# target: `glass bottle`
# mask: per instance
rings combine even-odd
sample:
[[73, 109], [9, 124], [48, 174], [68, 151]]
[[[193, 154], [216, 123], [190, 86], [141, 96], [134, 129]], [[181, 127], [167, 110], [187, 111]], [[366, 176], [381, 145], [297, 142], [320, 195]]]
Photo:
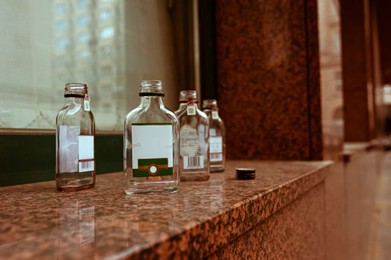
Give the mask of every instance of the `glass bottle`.
[[221, 118], [219, 117], [217, 101], [214, 99], [207, 99], [203, 101], [203, 111], [208, 115], [209, 121], [209, 147], [210, 169], [211, 172], [219, 172], [224, 171], [225, 165], [225, 129], [224, 124]]
[[64, 93], [65, 101], [65, 105], [59, 112], [56, 119], [56, 183], [58, 191], [75, 191], [94, 187], [95, 183], [95, 169], [94, 146], [95, 123], [93, 114], [90, 108], [90, 99], [88, 95], [88, 88], [86, 84], [80, 83], [66, 83]]
[[162, 98], [164, 97], [162, 82], [158, 80], [146, 80], [141, 82], [140, 93], [141, 101], [139, 106], [127, 114], [124, 125], [124, 176], [125, 192], [129, 195], [137, 193], [162, 192], [176, 192], [179, 184], [179, 128], [178, 121], [174, 113], [165, 108]]
[[187, 95], [187, 91], [180, 91], [179, 98], [179, 106], [177, 110], [175, 112], [175, 114], [181, 113], [179, 112], [183, 110], [186, 109], [188, 101]]
[[180, 126], [180, 158], [181, 180], [186, 181], [199, 181], [208, 180], [210, 176], [209, 167], [209, 152], [208, 148], [209, 130], [209, 124], [207, 115], [197, 108], [197, 92], [194, 90], [185, 90], [180, 92], [180, 97], [186, 97], [186, 106], [182, 108], [181, 107], [175, 112], [178, 118]]

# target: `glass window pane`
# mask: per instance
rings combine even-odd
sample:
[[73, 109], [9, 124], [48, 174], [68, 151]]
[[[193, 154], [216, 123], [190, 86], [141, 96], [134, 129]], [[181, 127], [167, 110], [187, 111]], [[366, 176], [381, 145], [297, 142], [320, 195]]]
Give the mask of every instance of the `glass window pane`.
[[55, 129], [55, 118], [64, 101], [63, 90], [66, 82], [82, 82], [88, 85], [91, 98], [91, 108], [95, 115], [97, 130], [122, 131], [124, 116], [139, 104], [138, 90], [142, 79], [159, 79], [163, 81], [166, 90], [165, 103], [172, 110], [177, 109], [177, 96], [179, 91], [178, 78], [171, 17], [165, 1], [157, 0], [140, 1], [114, 0], [40, 0], [24, 2], [10, 0], [3, 3], [0, 9], [0, 43], [0, 106], [0, 128], [24, 128]]
[[113, 37], [114, 35], [114, 28], [112, 27], [106, 27], [101, 30], [100, 35], [101, 39], [108, 39]]

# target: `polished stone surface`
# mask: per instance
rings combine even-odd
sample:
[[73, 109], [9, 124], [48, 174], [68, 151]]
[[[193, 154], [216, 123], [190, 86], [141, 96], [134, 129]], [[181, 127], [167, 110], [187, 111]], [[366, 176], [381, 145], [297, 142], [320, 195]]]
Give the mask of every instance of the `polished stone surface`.
[[375, 196], [378, 185], [378, 180], [380, 172], [380, 159], [382, 152], [376, 149], [371, 149], [373, 146], [369, 143], [348, 143], [344, 145], [345, 155], [348, 159], [344, 164], [345, 199], [346, 203], [345, 211], [347, 223], [346, 222], [347, 238], [346, 244], [348, 259], [368, 259], [367, 255], [371, 232], [371, 220], [374, 209]]
[[[271, 162], [249, 161], [228, 161], [225, 173], [213, 174], [209, 182], [182, 182], [177, 194], [126, 196], [121, 187], [122, 177], [121, 172], [97, 176], [97, 185], [94, 189], [72, 193], [61, 193], [56, 191], [54, 182], [46, 182], [0, 188], [1, 211], [0, 216], [0, 258], [22, 259], [27, 258], [87, 258], [156, 257], [172, 258], [182, 256], [193, 258], [205, 257], [223, 247], [321, 183], [328, 173], [330, 162]], [[235, 180], [235, 167], [255, 167], [257, 176], [255, 180]]]
[[320, 102], [319, 64], [317, 18], [316, 0], [298, 1], [285, 0], [279, 1], [258, 0], [236, 1], [216, 0], [217, 69], [220, 113], [225, 123], [227, 131], [227, 157], [239, 159], [290, 160], [322, 160], [322, 138]]
[[303, 196], [296, 200], [237, 239], [233, 241], [231, 245], [226, 247], [212, 255], [210, 259], [296, 259], [339, 259], [337, 258], [327, 258], [326, 255], [325, 239], [327, 230], [324, 227], [324, 223], [327, 218], [325, 211], [324, 195], [326, 191], [324, 185], [318, 185]]
[[369, 246], [368, 259], [381, 260], [391, 259], [391, 152], [387, 152], [384, 156], [383, 160], [381, 164], [381, 175], [380, 175], [378, 188], [376, 194], [375, 204], [375, 208], [372, 221], [372, 228], [371, 237], [369, 242]]

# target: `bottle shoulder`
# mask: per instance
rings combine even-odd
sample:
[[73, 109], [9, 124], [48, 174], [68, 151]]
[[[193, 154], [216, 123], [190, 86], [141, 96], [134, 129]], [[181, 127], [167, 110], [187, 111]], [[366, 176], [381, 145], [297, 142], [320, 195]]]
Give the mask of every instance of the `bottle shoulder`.
[[128, 113], [125, 119], [125, 124], [140, 123], [168, 123], [177, 124], [178, 120], [175, 114], [171, 111], [164, 107], [160, 107], [159, 109], [155, 109], [153, 110], [140, 106], [139, 106]]
[[196, 110], [198, 111], [196, 111], [199, 116], [204, 118], [208, 119], [208, 115], [206, 113], [199, 109]]
[[77, 125], [76, 121], [90, 121], [94, 122], [94, 116], [92, 112], [93, 111], [86, 111], [84, 110], [82, 105], [78, 104], [76, 104], [68, 103], [63, 106], [58, 113], [56, 119], [56, 123], [59, 124], [75, 124]]
[[178, 118], [178, 119], [182, 117], [199, 117], [203, 119], [208, 119], [208, 115], [197, 107], [196, 106], [195, 113], [196, 114], [190, 114], [189, 116], [188, 111], [186, 106], [185, 108], [179, 109], [176, 112], [175, 110], [175, 114]]

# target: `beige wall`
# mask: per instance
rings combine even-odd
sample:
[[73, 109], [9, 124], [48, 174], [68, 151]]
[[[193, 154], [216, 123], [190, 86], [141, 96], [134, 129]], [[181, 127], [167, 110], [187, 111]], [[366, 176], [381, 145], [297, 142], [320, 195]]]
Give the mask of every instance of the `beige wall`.
[[343, 133], [343, 103], [342, 80], [341, 48], [339, 2], [332, 0], [326, 0], [324, 1], [318, 1], [319, 33], [320, 65], [321, 87], [321, 96], [322, 124], [324, 151], [324, 159], [334, 159], [342, 151]]

